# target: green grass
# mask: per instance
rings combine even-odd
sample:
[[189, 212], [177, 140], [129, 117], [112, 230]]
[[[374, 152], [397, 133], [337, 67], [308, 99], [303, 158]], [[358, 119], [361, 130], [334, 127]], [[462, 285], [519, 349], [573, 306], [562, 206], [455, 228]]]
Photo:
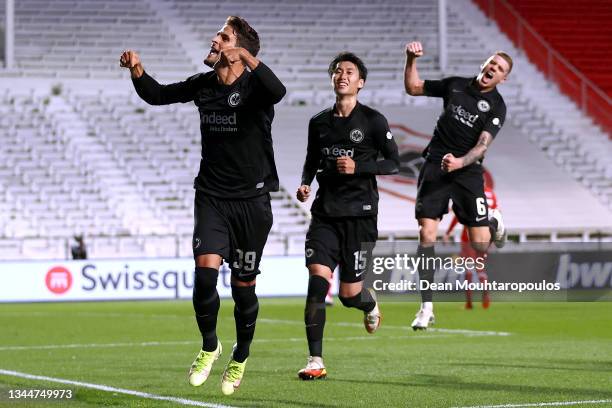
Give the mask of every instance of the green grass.
[[[444, 331], [414, 332], [408, 328], [416, 308], [416, 303], [382, 303], [384, 324], [375, 335], [368, 335], [360, 324], [361, 312], [336, 305], [329, 309], [324, 356], [329, 375], [325, 381], [301, 382], [295, 374], [306, 362], [307, 350], [302, 321], [303, 299], [262, 299], [256, 333], [242, 386], [232, 397], [224, 397], [220, 391], [220, 377], [235, 338], [231, 299], [223, 299], [218, 331], [225, 350], [206, 384], [198, 388], [188, 386], [186, 373], [199, 347], [199, 337], [190, 302], [121, 302], [0, 305], [0, 369], [99, 384], [156, 394], [236, 406], [267, 407], [440, 407], [535, 403], [557, 401], [612, 400], [612, 303], [494, 303], [489, 310], [464, 311], [459, 303], [438, 303], [436, 308], [437, 328], [510, 332], [509, 336], [475, 335]], [[0, 407], [35, 407], [168, 407], [176, 404], [113, 393], [0, 375]], [[71, 402], [8, 401], [8, 389], [71, 388], [76, 396]], [[34, 346], [91, 343], [101, 346], [45, 349], [8, 349], [7, 346]], [[594, 407], [612, 406], [611, 403], [574, 405]], [[142, 346], [133, 343], [158, 342], [163, 344]], [[129, 343], [108, 348], [108, 343]]]

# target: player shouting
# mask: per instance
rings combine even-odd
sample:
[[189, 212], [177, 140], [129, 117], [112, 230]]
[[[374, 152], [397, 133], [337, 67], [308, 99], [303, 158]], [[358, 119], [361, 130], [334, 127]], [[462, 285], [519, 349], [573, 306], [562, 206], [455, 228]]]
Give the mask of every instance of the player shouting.
[[285, 87], [268, 67], [256, 58], [260, 45], [258, 33], [242, 17], [230, 16], [213, 38], [204, 63], [214, 71], [197, 74], [181, 82], [161, 86], [145, 72], [137, 54], [130, 50], [121, 55], [121, 66], [129, 68], [135, 89], [142, 99], [153, 105], [193, 102], [199, 109], [202, 146], [202, 154], [199, 172], [195, 180], [195, 224], [193, 238], [193, 251], [196, 265], [193, 298], [196, 320], [204, 343], [189, 371], [189, 384], [199, 387], [206, 381], [213, 363], [223, 351], [216, 333], [217, 318], [220, 302], [216, 288], [220, 265], [225, 258], [231, 269], [232, 296], [235, 302], [234, 312], [237, 340], [223, 375], [221, 387], [224, 394], [232, 394], [242, 381], [259, 307], [254, 287], [263, 249], [272, 225], [272, 216], [269, 192], [279, 190], [279, 183], [274, 160], [271, 133], [271, 125], [274, 115], [273, 105], [279, 102], [286, 93]]
[[[302, 184], [297, 191], [297, 199], [303, 202], [309, 198], [311, 191], [310, 185], [316, 175], [319, 186], [311, 211], [313, 217], [306, 238], [305, 250], [306, 264], [310, 274], [305, 310], [305, 323], [310, 357], [306, 366], [297, 373], [302, 380], [324, 378], [327, 374], [322, 357], [323, 334], [326, 316], [325, 300], [332, 271], [339, 265], [340, 278], [339, 299], [343, 305], [363, 311], [365, 328], [370, 333], [374, 333], [380, 325], [381, 314], [373, 293], [363, 288], [364, 275], [371, 257], [371, 252], [378, 235], [377, 226], [378, 193], [375, 175], [397, 173], [399, 168], [398, 149], [384, 116], [373, 109], [359, 103], [356, 96], [366, 82], [367, 70], [362, 60], [352, 53], [339, 53], [331, 62], [328, 71], [337, 100], [334, 106], [311, 117], [308, 129], [308, 148], [302, 175]], [[380, 152], [383, 160], [377, 160]]]
[[[484, 253], [492, 240], [498, 246], [502, 246], [505, 239], [505, 228], [499, 210], [492, 211], [489, 219], [486, 199], [483, 188], [483, 171], [481, 163], [485, 153], [504, 123], [506, 111], [505, 103], [495, 87], [505, 81], [512, 68], [513, 62], [508, 54], [498, 51], [485, 61], [476, 77], [451, 77], [440, 80], [420, 80], [415, 60], [424, 54], [421, 42], [412, 42], [406, 45], [406, 58], [404, 74], [405, 91], [412, 96], [424, 95], [443, 98], [443, 111], [438, 119], [432, 140], [423, 153], [426, 161], [420, 170], [415, 213], [419, 226], [419, 246], [417, 255], [425, 260], [425, 266], [419, 269], [420, 279], [432, 282], [434, 273], [433, 262], [426, 261], [435, 257], [434, 245], [440, 220], [448, 212], [449, 200], [453, 201], [453, 210], [460, 222], [467, 227], [470, 241], [477, 251]], [[434, 318], [431, 290], [421, 291], [422, 304], [412, 324], [414, 330], [427, 328]]]

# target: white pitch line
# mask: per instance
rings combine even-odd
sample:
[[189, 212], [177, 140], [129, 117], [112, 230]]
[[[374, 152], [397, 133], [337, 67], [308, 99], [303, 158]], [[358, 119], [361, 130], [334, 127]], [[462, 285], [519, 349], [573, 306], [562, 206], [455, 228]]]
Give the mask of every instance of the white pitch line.
[[568, 406], [584, 404], [595, 404], [612, 403], [612, 399], [608, 399], [604, 400], [595, 400], [573, 401], [548, 402], [536, 403], [512, 404], [493, 405], [461, 407], [450, 407], [453, 408], [510, 408], [533, 407], [564, 406]]
[[10, 376], [15, 377], [33, 380], [50, 382], [62, 384], [71, 385], [78, 387], [134, 396], [146, 399], [167, 401], [183, 405], [213, 408], [235, 408], [227, 405], [211, 403], [175, 397], [165, 396], [148, 393], [126, 389], [113, 387], [101, 384], [96, 384], [51, 377], [36, 375], [8, 370], [0, 369], [0, 375]]
[[[155, 318], [165, 319], [174, 318], [179, 318], [192, 319], [192, 315], [158, 314], [117, 313], [89, 312], [74, 312], [73, 315], [89, 317], [124, 317]], [[457, 334], [462, 334], [468, 336], [508, 336], [512, 333], [506, 332], [492, 331], [461, 329], [449, 329], [432, 327], [427, 329], [427, 331]], [[256, 322], [260, 323], [283, 324], [298, 325], [303, 325], [303, 321], [293, 320], [259, 318]], [[352, 327], [363, 327], [362, 323], [336, 322], [327, 322], [326, 325]], [[383, 329], [408, 330], [412, 328], [408, 326], [404, 326], [382, 325]], [[57, 315], [57, 313], [41, 312], [32, 312], [26, 314], [30, 316], [44, 316]], [[6, 313], [0, 313], [0, 317], [13, 314], [16, 315], [24, 315], [24, 313], [8, 312]]]
[[[80, 343], [66, 344], [44, 345], [20, 346], [0, 346], [0, 351], [46, 350], [53, 349], [67, 349], [90, 348], [108, 348], [131, 347], [147, 347], [156, 346], [183, 345], [200, 344], [200, 341], [151, 341], [152, 342], [96, 343]], [[327, 341], [364, 340], [396, 339], [417, 340], [421, 340], [434, 338], [449, 337], [449, 335], [437, 335], [433, 336], [367, 336], [331, 337], [324, 339]], [[253, 339], [254, 343], [306, 342], [306, 337], [293, 337], [295, 338], [271, 339]]]
[[[460, 334], [470, 336], [508, 336], [512, 334], [508, 332], [488, 331], [461, 329], [430, 328], [429, 328], [426, 331], [454, 334]], [[256, 322], [269, 323], [303, 325], [303, 321], [259, 318]], [[329, 322], [328, 325], [351, 327], [363, 327], [363, 323], [337, 322]], [[404, 326], [382, 325], [381, 330], [387, 329], [404, 330], [408, 331], [412, 328], [408, 325]]]

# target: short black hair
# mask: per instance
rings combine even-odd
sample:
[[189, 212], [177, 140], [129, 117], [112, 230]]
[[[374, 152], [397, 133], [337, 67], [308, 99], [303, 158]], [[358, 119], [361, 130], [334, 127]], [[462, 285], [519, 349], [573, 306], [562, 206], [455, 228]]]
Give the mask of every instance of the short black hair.
[[260, 40], [257, 31], [250, 26], [246, 20], [238, 16], [229, 16], [224, 23], [232, 28], [237, 36], [237, 45], [249, 51], [253, 56], [257, 55], [260, 49]]
[[358, 56], [351, 52], [342, 52], [337, 55], [334, 58], [331, 62], [328, 68], [328, 73], [330, 77], [332, 76], [335, 71], [337, 66], [340, 62], [347, 61], [355, 64], [359, 72], [360, 78], [366, 81], [367, 77], [367, 69], [364, 63]]

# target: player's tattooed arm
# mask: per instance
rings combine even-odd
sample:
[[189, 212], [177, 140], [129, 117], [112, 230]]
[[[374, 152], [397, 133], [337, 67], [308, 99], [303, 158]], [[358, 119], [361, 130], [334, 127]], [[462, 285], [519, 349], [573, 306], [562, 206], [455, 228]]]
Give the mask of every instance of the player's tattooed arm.
[[451, 152], [445, 155], [442, 160], [441, 167], [444, 172], [451, 172], [470, 165], [483, 158], [486, 151], [493, 140], [493, 136], [489, 132], [483, 131], [481, 134], [477, 143], [467, 154], [462, 157], [455, 157]]
[[404, 84], [406, 93], [413, 96], [417, 96], [424, 95], [424, 81], [420, 79], [416, 65], [416, 59], [423, 55], [423, 48], [421, 42], [411, 42], [405, 46], [406, 58], [404, 72]]
[[489, 132], [483, 131], [480, 136], [478, 141], [475, 147], [470, 150], [462, 159], [463, 163], [462, 167], [467, 166], [483, 158], [486, 151], [493, 140], [493, 136]]

